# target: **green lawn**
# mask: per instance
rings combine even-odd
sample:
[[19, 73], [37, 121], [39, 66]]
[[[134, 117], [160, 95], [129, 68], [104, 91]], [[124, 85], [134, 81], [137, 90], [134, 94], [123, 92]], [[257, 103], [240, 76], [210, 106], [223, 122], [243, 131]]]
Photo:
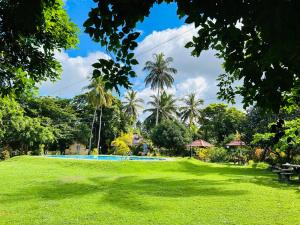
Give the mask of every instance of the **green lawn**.
[[50, 159], [38, 157], [16, 157], [10, 160], [0, 163], [0, 224], [32, 225], [39, 224], [43, 225], [50, 224], [58, 225], [67, 224], [108, 224], [144, 225], [153, 224], [182, 224], [186, 225], [215, 224], [264, 224], [300, 224], [300, 190], [298, 186], [278, 183], [274, 175], [261, 169], [205, 163], [194, 160], [183, 159], [167, 162], [132, 162], [87, 161], [56, 159]]

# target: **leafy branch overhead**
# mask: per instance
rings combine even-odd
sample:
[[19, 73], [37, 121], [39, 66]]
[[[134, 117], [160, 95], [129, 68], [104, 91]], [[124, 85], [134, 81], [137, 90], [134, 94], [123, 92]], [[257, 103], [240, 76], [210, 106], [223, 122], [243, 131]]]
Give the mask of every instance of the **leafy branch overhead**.
[[[191, 49], [192, 56], [199, 56], [203, 50], [212, 48], [218, 51], [218, 56], [224, 60], [224, 67], [226, 74], [220, 77], [220, 86], [219, 97], [233, 102], [234, 97], [237, 93], [244, 97], [243, 103], [245, 107], [255, 103], [262, 107], [277, 110], [285, 103], [284, 95], [294, 87], [300, 76], [300, 28], [299, 24], [300, 18], [300, 2], [296, 0], [284, 1], [238, 0], [234, 1], [230, 0], [193, 1], [177, 0], [151, 0], [147, 1], [133, 0], [122, 1], [112, 0], [95, 0], [97, 6], [90, 11], [89, 17], [84, 24], [86, 32], [91, 36], [94, 41], [98, 42], [114, 54], [115, 58], [102, 60], [96, 69], [96, 77], [100, 73], [108, 78], [112, 86], [122, 85], [126, 87], [130, 86], [128, 78], [136, 75], [132, 68], [137, 62], [134, 56], [134, 50], [137, 46], [137, 39], [141, 33], [135, 31], [137, 23], [142, 21], [149, 16], [151, 7], [155, 4], [175, 2], [178, 8], [177, 13], [180, 18], [185, 18], [185, 23], [194, 24], [198, 32], [186, 46]], [[239, 88], [234, 87], [236, 80], [241, 80], [244, 84]], [[270, 99], [277, 99], [271, 102]]]
[[63, 0], [1, 0], [0, 5], [0, 91], [1, 95], [13, 94], [21, 95], [36, 85], [36, 83], [47, 80], [56, 80], [61, 74], [61, 66], [54, 54], [55, 50], [68, 49], [75, 46], [78, 42], [77, 35], [79, 31], [75, 24], [71, 22], [69, 17], [63, 6]]

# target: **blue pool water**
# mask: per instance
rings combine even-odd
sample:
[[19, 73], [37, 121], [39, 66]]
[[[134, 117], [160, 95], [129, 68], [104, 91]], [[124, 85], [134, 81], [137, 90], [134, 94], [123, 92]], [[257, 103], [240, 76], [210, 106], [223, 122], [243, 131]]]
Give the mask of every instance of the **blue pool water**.
[[101, 155], [97, 156], [91, 155], [49, 155], [45, 157], [54, 158], [73, 159], [77, 159], [96, 160], [110, 160], [114, 161], [127, 160], [135, 160], [139, 161], [142, 160], [157, 161], [166, 160], [166, 158], [149, 157], [133, 156], [119, 156]]

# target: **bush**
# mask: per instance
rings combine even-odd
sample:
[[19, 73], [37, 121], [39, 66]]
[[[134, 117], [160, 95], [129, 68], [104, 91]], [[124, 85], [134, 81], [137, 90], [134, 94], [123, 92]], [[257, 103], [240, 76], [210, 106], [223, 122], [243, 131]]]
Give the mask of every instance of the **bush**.
[[298, 155], [293, 158], [293, 163], [296, 164], [300, 164], [300, 155]]
[[128, 145], [123, 141], [118, 139], [116, 139], [116, 140], [112, 142], [113, 147], [114, 151], [113, 154], [118, 155], [129, 155], [130, 153], [130, 149]]
[[121, 136], [120, 136], [113, 141], [119, 140], [117, 141], [122, 141], [128, 146], [132, 146], [133, 142], [133, 137], [134, 137], [133, 133], [129, 132], [131, 133], [122, 133]]
[[222, 147], [213, 147], [208, 149], [208, 159], [212, 162], [228, 162], [229, 156], [228, 158], [228, 153], [226, 149]]
[[196, 149], [196, 155], [200, 160], [207, 161], [209, 160], [208, 149], [204, 148], [198, 148], [200, 149]]
[[143, 148], [143, 144], [138, 144], [140, 145], [132, 146], [131, 150], [132, 149], [133, 156], [134, 155], [138, 155], [142, 153], [144, 149]]
[[90, 155], [98, 155], [99, 153], [98, 154], [98, 149], [97, 148], [93, 148], [90, 153]]
[[8, 147], [3, 147], [3, 148], [0, 154], [0, 159], [2, 160], [6, 160], [10, 158], [10, 151]]
[[254, 161], [258, 162], [262, 160], [262, 158], [264, 150], [260, 148], [256, 148], [254, 151]]
[[157, 125], [153, 130], [151, 134], [151, 139], [154, 145], [164, 148], [168, 151], [165, 152], [169, 155], [187, 155], [189, 151], [186, 151], [186, 145], [191, 142], [191, 139], [190, 134], [187, 128], [182, 124], [176, 121], [163, 121], [163, 122]]
[[112, 140], [111, 147], [112, 145], [111, 153], [117, 155], [129, 155], [131, 151], [129, 146], [132, 146], [133, 142], [133, 133], [129, 132], [131, 133], [122, 133], [121, 136], [117, 137], [113, 142]]

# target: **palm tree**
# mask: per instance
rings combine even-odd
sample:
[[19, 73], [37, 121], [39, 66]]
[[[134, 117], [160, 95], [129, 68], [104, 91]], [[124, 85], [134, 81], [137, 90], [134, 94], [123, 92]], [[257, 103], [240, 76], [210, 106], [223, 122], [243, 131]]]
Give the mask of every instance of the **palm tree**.
[[132, 91], [128, 91], [125, 96], [124, 106], [125, 112], [133, 118], [135, 122], [138, 116], [138, 110], [143, 108], [144, 107], [140, 104], [144, 103], [144, 100], [140, 98], [138, 98], [137, 93], [136, 91], [130, 90]]
[[[145, 67], [142, 69], [145, 71], [149, 71], [149, 74], [146, 76], [145, 81], [146, 86], [150, 85], [151, 89], [155, 90], [156, 88], [157, 92], [157, 99], [159, 99], [160, 93], [160, 91], [164, 89], [165, 85], [167, 87], [171, 87], [174, 81], [172, 74], [176, 74], [177, 72], [178, 71], [174, 68], [170, 67], [170, 63], [174, 61], [172, 57], [167, 57], [165, 60], [165, 57], [163, 53], [158, 53], [160, 54], [154, 54], [154, 61], [148, 61], [145, 63]], [[157, 108], [156, 115], [156, 125], [158, 124], [159, 114], [159, 108]]]
[[99, 110], [100, 108], [99, 123], [98, 138], [97, 145], [97, 149], [100, 150], [101, 131], [102, 125], [102, 115], [103, 107], [111, 106], [112, 102], [112, 97], [111, 93], [106, 90], [105, 86], [105, 82], [102, 77], [98, 77], [92, 79], [90, 84], [85, 88], [89, 90], [88, 94], [88, 98], [91, 103], [95, 108], [94, 113], [93, 120], [91, 128], [91, 132], [89, 146], [89, 151], [91, 151], [91, 142], [93, 134], [92, 135], [94, 123], [96, 118], [97, 110]]
[[150, 115], [146, 118], [145, 122], [154, 122], [154, 119], [158, 118], [157, 117], [157, 110], [158, 112], [159, 118], [160, 120], [164, 119], [168, 119], [172, 120], [176, 117], [177, 111], [176, 100], [172, 94], [168, 94], [164, 91], [161, 95], [159, 99], [158, 97], [154, 95], [150, 96], [153, 100], [147, 103], [152, 107], [145, 110], [143, 111], [146, 112], [150, 112]]
[[195, 119], [199, 117], [200, 115], [200, 111], [199, 107], [205, 102], [201, 99], [197, 99], [197, 98], [195, 93], [190, 93], [186, 98], [182, 99], [185, 105], [180, 108], [180, 112], [181, 118], [185, 123], [188, 119], [189, 121], [189, 127], [191, 127]]

